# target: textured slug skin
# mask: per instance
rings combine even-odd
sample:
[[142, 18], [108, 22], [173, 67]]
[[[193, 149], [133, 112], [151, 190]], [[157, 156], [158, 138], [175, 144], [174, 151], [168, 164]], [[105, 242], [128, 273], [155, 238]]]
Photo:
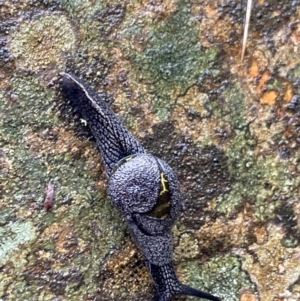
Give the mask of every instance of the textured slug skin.
[[107, 174], [110, 176], [113, 166], [123, 158], [132, 154], [141, 153], [145, 153], [144, 149], [124, 126], [118, 117], [113, 113], [104, 100], [97, 96], [96, 93], [74, 75], [65, 74], [62, 83], [63, 92], [76, 110], [88, 124], [97, 142], [98, 147], [100, 150]]
[[170, 166], [165, 162], [147, 153], [108, 106], [104, 100], [97, 96], [94, 91], [75, 76], [65, 73], [62, 83], [64, 93], [72, 105], [87, 123], [96, 139], [109, 180], [108, 185], [108, 194], [113, 204], [123, 213], [135, 242], [142, 252], [153, 279], [157, 293], [155, 301], [169, 301], [176, 294], [191, 295], [214, 301], [219, 301], [219, 298], [204, 292], [192, 288], [180, 283], [175, 273], [172, 258], [173, 250], [171, 228], [177, 218], [181, 204], [181, 197], [178, 180]]

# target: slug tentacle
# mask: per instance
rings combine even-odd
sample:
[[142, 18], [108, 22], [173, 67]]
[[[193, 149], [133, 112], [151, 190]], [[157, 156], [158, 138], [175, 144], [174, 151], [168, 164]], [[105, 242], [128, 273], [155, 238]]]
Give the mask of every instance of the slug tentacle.
[[182, 202], [179, 183], [175, 174], [171, 168], [166, 162], [147, 153], [103, 100], [96, 95], [90, 88], [73, 75], [65, 74], [63, 79], [62, 86], [67, 97], [76, 109], [88, 123], [97, 142], [109, 178], [108, 187], [108, 194], [112, 202], [123, 214], [128, 224], [132, 237], [142, 252], [151, 274], [157, 291], [156, 301], [170, 301], [173, 295], [178, 294], [191, 295], [214, 301], [221, 301], [218, 297], [209, 294], [182, 284], [177, 278], [173, 267], [172, 258], [173, 249], [171, 228], [178, 216]]
[[99, 97], [86, 85], [74, 75], [65, 74], [63, 78], [62, 87], [65, 94], [75, 108], [87, 122], [97, 142], [98, 147], [100, 150], [107, 174], [110, 176], [113, 167], [123, 158], [127, 156], [139, 153], [145, 153], [144, 149], [133, 136], [125, 127], [118, 117], [113, 113], [104, 100]]

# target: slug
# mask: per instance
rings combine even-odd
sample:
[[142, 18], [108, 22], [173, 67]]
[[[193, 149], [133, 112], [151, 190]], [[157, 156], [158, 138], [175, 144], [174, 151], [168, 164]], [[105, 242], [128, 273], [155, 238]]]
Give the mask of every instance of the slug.
[[62, 82], [62, 88], [65, 95], [75, 109], [88, 124], [96, 140], [109, 179], [108, 184], [108, 195], [112, 203], [122, 212], [128, 225], [133, 239], [141, 251], [153, 279], [156, 291], [155, 301], [168, 301], [176, 294], [190, 295], [214, 301], [220, 301], [221, 299], [208, 293], [190, 287], [181, 283], [176, 276], [172, 260], [173, 249], [171, 228], [179, 213], [182, 203], [178, 180], [171, 167], [164, 161], [148, 153], [125, 127], [121, 121], [109, 107], [107, 103], [96, 94], [90, 87], [75, 76], [65, 73]]

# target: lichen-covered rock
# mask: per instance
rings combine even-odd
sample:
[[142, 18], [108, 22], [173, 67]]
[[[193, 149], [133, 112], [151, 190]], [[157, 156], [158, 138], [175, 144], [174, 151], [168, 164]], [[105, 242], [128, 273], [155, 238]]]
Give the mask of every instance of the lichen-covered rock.
[[[185, 209], [174, 228], [175, 264], [180, 279], [203, 289], [213, 289], [225, 300], [263, 300], [290, 301], [299, 299], [299, 241], [300, 237], [299, 198], [300, 50], [300, 1], [254, 1], [245, 58], [240, 60], [245, 4], [240, 1], [184, 0], [152, 1], [55, 1], [8, 1], [1, 3], [0, 14], [0, 234], [1, 271], [0, 300], [150, 300], [153, 293], [150, 279], [139, 252], [131, 242], [121, 216], [111, 205], [105, 194], [106, 180], [102, 163], [85, 123], [70, 111], [60, 93], [60, 71], [68, 71], [83, 77], [110, 103], [129, 129], [149, 152], [165, 160], [177, 173], [185, 201]], [[47, 212], [43, 205], [46, 187], [49, 183], [54, 185], [53, 208]]]
[[28, 21], [24, 20], [15, 31], [11, 34], [8, 42], [10, 51], [15, 61], [17, 68], [33, 71], [38, 71], [42, 69], [49, 69], [51, 67], [56, 69], [63, 70], [65, 65], [64, 54], [66, 53], [70, 53], [74, 50], [76, 39], [71, 23], [66, 16], [57, 14], [47, 14], [45, 15], [37, 16], [36, 19]]

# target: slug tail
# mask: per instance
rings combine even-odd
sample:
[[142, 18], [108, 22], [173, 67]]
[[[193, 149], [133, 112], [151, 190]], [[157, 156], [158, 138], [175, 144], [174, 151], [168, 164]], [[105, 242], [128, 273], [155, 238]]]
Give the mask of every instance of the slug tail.
[[149, 268], [157, 291], [157, 295], [155, 301], [170, 301], [173, 296], [178, 294], [194, 296], [208, 300], [215, 301], [221, 301], [220, 298], [205, 292], [193, 288], [183, 284], [179, 281], [175, 273], [172, 263], [162, 266], [157, 266], [149, 263]]
[[194, 296], [205, 299], [215, 301], [221, 301], [221, 299], [220, 298], [210, 294], [197, 289], [195, 289], [186, 285], [182, 284], [181, 283], [182, 290], [181, 294], [185, 295], [189, 295]]

